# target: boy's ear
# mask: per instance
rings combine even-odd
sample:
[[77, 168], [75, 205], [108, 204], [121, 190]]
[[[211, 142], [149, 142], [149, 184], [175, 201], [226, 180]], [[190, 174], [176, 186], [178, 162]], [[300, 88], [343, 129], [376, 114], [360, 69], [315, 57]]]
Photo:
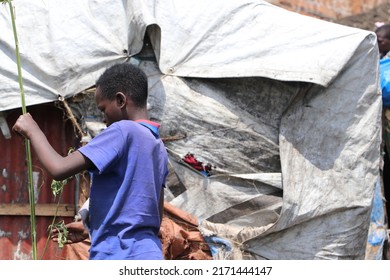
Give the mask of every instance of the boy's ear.
[[117, 92], [115, 97], [116, 99], [116, 100], [118, 107], [122, 108], [123, 107], [126, 105], [127, 98], [126, 95], [121, 92]]

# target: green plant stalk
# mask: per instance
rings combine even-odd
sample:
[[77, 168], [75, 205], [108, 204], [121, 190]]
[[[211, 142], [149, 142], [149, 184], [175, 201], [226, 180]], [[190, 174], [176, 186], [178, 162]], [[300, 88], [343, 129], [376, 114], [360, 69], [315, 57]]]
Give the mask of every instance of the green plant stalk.
[[48, 229], [50, 232], [45, 244], [45, 246], [41, 256], [41, 258], [42, 260], [46, 252], [48, 246], [49, 240], [50, 240], [52, 235], [51, 234], [51, 229], [54, 227], [55, 221], [56, 220], [59, 208], [59, 206], [63, 192], [62, 189], [59, 194], [59, 198], [57, 204], [56, 211], [51, 224], [49, 225]]
[[[32, 162], [31, 155], [30, 142], [27, 138], [25, 141], [27, 161], [28, 165], [28, 173], [29, 197], [30, 207], [31, 235], [32, 243], [33, 259], [37, 261], [37, 250], [36, 231], [35, 208], [35, 199], [33, 181]], [[8, 0], [9, 7], [11, 16], [13, 31], [14, 35], [17, 64], [19, 83], [21, 98], [22, 106], [22, 110], [23, 114], [27, 113], [23, 84], [19, 48], [17, 33], [16, 28], [14, 12], [13, 7], [10, 0]]]

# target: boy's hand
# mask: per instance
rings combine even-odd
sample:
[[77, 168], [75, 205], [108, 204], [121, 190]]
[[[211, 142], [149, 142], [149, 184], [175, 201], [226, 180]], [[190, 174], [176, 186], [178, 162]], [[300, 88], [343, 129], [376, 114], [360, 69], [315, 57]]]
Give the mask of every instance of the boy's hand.
[[[77, 222], [73, 222], [65, 225], [68, 230], [67, 240], [67, 244], [77, 243], [82, 241], [88, 238], [89, 236], [88, 232], [85, 230], [81, 221]], [[58, 242], [58, 231], [55, 227], [51, 233], [51, 237], [54, 242]]]
[[32, 117], [29, 113], [27, 113], [20, 116], [19, 117], [13, 127], [12, 130], [26, 138], [30, 139], [31, 136], [34, 130], [39, 130], [39, 127]]

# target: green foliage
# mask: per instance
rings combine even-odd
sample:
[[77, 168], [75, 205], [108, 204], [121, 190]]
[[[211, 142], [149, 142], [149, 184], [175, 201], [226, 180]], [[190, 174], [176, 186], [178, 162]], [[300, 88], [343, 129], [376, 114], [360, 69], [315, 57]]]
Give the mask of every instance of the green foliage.
[[[64, 187], [72, 177], [70, 177], [66, 179], [61, 181], [53, 180], [52, 181], [51, 186], [52, 192], [55, 198], [58, 194], [62, 193]], [[73, 152], [74, 152], [74, 147], [73, 149], [72, 147], [68, 149], [68, 155]]]
[[58, 194], [62, 193], [64, 186], [67, 184], [68, 180], [69, 179], [66, 179], [61, 181], [53, 180], [52, 181], [51, 186], [52, 192], [55, 198]]
[[54, 230], [56, 230], [58, 235], [57, 240], [59, 248], [63, 248], [63, 246], [67, 243], [68, 231], [63, 220], [59, 222], [58, 223], [49, 225], [48, 229], [52, 232]]
[[[64, 221], [62, 221], [58, 223], [54, 223], [54, 221], [57, 215], [57, 212], [56, 214], [51, 225], [49, 225], [48, 229], [51, 233], [52, 232], [54, 228], [57, 232], [58, 234], [57, 240], [59, 248], [63, 248], [67, 241], [68, 231], [64, 223]], [[58, 181], [53, 179], [51, 185], [51, 189], [53, 194], [56, 199], [57, 195], [62, 195], [62, 194], [64, 187], [72, 177], [70, 177], [64, 180], [60, 181]], [[68, 149], [68, 155], [73, 152], [74, 152], [74, 147], [73, 149], [72, 147]], [[59, 198], [58, 203], [61, 202]], [[57, 209], [58, 211], [58, 206]]]

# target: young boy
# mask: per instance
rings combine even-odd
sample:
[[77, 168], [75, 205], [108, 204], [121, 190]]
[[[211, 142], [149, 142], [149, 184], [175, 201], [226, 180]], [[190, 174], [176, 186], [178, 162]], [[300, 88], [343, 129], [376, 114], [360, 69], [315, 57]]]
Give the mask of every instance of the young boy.
[[114, 65], [106, 70], [96, 82], [95, 100], [98, 108], [103, 112], [107, 128], [85, 145], [66, 157], [59, 155], [53, 148], [37, 124], [28, 113], [20, 116], [12, 129], [30, 140], [31, 144], [43, 166], [54, 179], [62, 180], [85, 170], [89, 170], [92, 175], [92, 182], [90, 194], [89, 214], [91, 243], [90, 259], [163, 259], [160, 239], [158, 237], [162, 213], [163, 199], [163, 189], [168, 171], [167, 167], [168, 161], [166, 150], [158, 134], [159, 124], [149, 121], [147, 109], [148, 83], [146, 75], [137, 67], [127, 63]]

